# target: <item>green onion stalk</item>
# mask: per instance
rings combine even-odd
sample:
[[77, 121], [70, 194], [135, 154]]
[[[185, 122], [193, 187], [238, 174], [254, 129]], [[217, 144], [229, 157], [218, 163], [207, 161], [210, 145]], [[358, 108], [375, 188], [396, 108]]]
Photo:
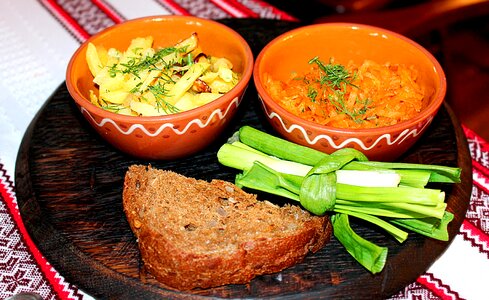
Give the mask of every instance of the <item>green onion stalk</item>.
[[387, 257], [387, 248], [376, 245], [364, 239], [354, 232], [350, 226], [349, 216], [361, 219], [381, 227], [401, 243], [407, 239], [408, 230], [436, 239], [444, 241], [448, 240], [447, 226], [454, 216], [446, 210], [445, 193], [438, 189], [430, 189], [425, 187], [429, 182], [460, 183], [461, 168], [433, 165], [369, 161], [363, 153], [352, 148], [343, 148], [329, 155], [314, 149], [300, 145], [266, 133], [249, 126], [243, 126], [226, 144], [222, 145], [217, 154], [219, 162], [225, 166], [241, 170], [234, 180], [237, 186], [281, 196], [298, 202], [303, 208], [316, 215], [332, 214], [331, 219], [335, 236], [350, 254], [362, 265], [374, 274], [382, 271]]

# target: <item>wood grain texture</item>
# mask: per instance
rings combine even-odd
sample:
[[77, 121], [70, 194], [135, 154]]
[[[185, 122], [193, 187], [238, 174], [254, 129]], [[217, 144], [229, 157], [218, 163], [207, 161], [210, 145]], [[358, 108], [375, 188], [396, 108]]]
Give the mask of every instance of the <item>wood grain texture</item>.
[[[121, 199], [124, 174], [131, 164], [151, 164], [157, 168], [172, 170], [186, 176], [207, 180], [215, 178], [233, 181], [236, 172], [220, 165], [216, 158], [217, 149], [244, 123], [272, 133], [265, 121], [252, 81], [250, 85], [236, 118], [225, 133], [206, 150], [192, 157], [175, 161], [141, 161], [122, 154], [103, 141], [89, 126], [77, 110], [63, 84], [46, 103], [28, 129], [22, 143], [16, 167], [16, 184], [19, 207], [26, 227], [35, 243], [53, 266], [68, 280], [95, 297], [105, 299], [146, 299], [167, 298], [182, 299], [209, 296], [220, 298], [278, 298], [282, 299], [311, 298], [382, 298], [391, 295], [412, 282], [430, 266], [449, 244], [412, 234], [402, 246], [382, 231], [360, 222], [353, 222], [352, 227], [363, 237], [389, 248], [388, 262], [383, 272], [374, 276], [355, 262], [334, 238], [320, 252], [309, 256], [301, 263], [278, 274], [262, 276], [245, 285], [232, 285], [183, 293], [166, 289], [145, 272], [140, 260], [137, 244], [123, 213]], [[450, 240], [455, 236], [465, 215], [471, 192], [471, 161], [462, 129], [448, 106], [444, 106], [428, 131], [414, 148], [401, 158], [402, 161], [460, 166], [463, 170], [461, 184], [440, 186], [446, 191], [449, 210], [455, 214], [455, 219], [449, 226]], [[253, 20], [229, 20], [223, 21], [241, 33], [249, 42], [255, 54], [274, 36], [299, 25], [279, 21]]]

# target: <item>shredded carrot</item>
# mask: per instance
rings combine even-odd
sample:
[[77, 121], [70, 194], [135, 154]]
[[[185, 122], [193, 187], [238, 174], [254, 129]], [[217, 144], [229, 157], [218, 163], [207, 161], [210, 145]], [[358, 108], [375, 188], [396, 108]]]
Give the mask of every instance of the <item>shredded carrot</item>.
[[417, 81], [419, 72], [412, 66], [389, 64], [379, 64], [370, 60], [364, 61], [362, 65], [358, 66], [351, 62], [344, 66], [334, 63], [334, 59], [330, 59], [329, 64], [325, 64], [316, 57], [310, 60], [311, 68], [309, 72], [301, 75], [291, 73], [291, 78], [286, 82], [273, 79], [269, 74], [265, 74], [265, 85], [268, 92], [275, 101], [289, 112], [306, 120], [325, 125], [340, 128], [372, 128], [392, 125], [412, 118], [424, 108], [425, 90]]

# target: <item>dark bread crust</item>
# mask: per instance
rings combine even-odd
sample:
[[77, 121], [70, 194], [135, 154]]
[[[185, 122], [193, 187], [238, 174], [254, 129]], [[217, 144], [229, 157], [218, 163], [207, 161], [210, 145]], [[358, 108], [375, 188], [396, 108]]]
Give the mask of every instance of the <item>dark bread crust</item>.
[[208, 182], [185, 177], [170, 171], [159, 170], [144, 166], [130, 166], [125, 178], [123, 194], [123, 202], [124, 210], [132, 230], [138, 239], [138, 244], [145, 267], [157, 280], [170, 287], [181, 290], [213, 287], [228, 284], [244, 284], [259, 275], [277, 272], [300, 262], [310, 252], [317, 252], [331, 237], [332, 227], [328, 216], [314, 216], [294, 205], [277, 206], [267, 201], [258, 201], [255, 195], [246, 193], [231, 183], [219, 180]]

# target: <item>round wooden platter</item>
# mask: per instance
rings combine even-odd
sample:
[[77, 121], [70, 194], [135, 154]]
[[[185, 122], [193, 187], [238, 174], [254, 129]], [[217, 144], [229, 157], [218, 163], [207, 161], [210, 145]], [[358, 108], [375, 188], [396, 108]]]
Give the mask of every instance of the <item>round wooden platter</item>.
[[[122, 209], [121, 196], [125, 172], [131, 164], [150, 164], [157, 168], [173, 170], [186, 176], [209, 180], [216, 178], [233, 181], [236, 171], [221, 166], [216, 159], [216, 151], [239, 127], [246, 124], [273, 133], [263, 116], [253, 84], [251, 81], [244, 100], [230, 127], [217, 141], [204, 151], [188, 158], [172, 161], [144, 161], [129, 157], [112, 148], [92, 130], [76, 108], [63, 83], [46, 103], [31, 124], [23, 140], [16, 165], [16, 190], [20, 211], [26, 227], [33, 240], [48, 260], [67, 280], [97, 298], [134, 299], [211, 297], [216, 298], [334, 298], [375, 299], [388, 297], [413, 282], [442, 254], [458, 231], [469, 203], [472, 185], [471, 174], [471, 161], [462, 129], [448, 106], [443, 106], [425, 136], [399, 161], [458, 166], [463, 170], [461, 183], [437, 186], [446, 191], [448, 208], [456, 217], [449, 225], [450, 242], [441, 242], [412, 233], [406, 242], [399, 244], [383, 231], [352, 219], [352, 227], [362, 236], [375, 243], [389, 247], [387, 264], [381, 273], [373, 275], [355, 262], [334, 237], [321, 251], [306, 257], [305, 261], [279, 273], [257, 277], [247, 285], [229, 285], [216, 288], [183, 292], [167, 289], [146, 272], [140, 258], [136, 240], [130, 229]], [[280, 21], [248, 20], [229, 20], [224, 22], [239, 31], [250, 43], [255, 54], [274, 36], [299, 25]]]

